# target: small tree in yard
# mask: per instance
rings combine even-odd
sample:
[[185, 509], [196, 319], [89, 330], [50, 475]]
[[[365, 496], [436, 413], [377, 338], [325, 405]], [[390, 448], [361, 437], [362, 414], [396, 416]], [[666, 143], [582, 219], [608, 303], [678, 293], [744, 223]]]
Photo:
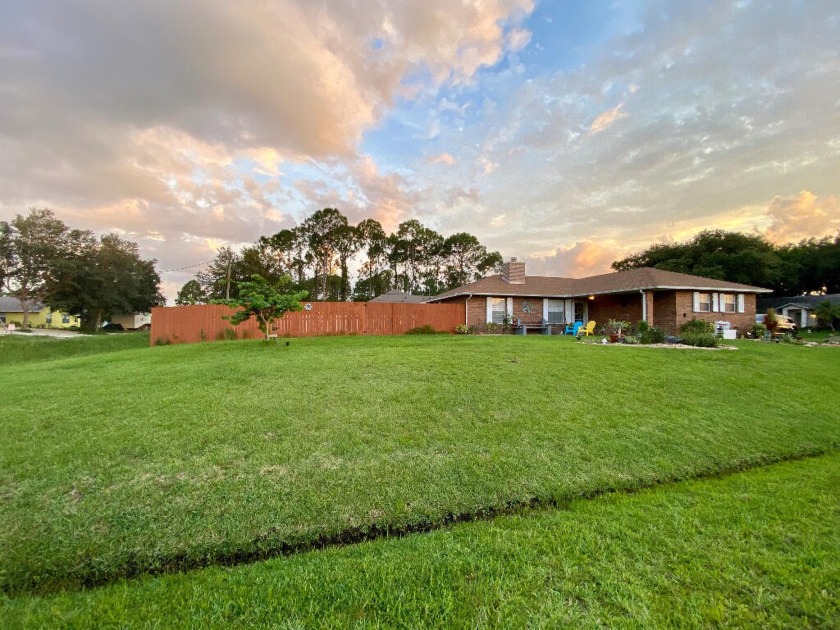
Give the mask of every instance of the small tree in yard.
[[272, 284], [260, 275], [251, 275], [251, 280], [238, 283], [239, 294], [237, 299], [220, 302], [242, 309], [230, 316], [225, 316], [233, 325], [237, 325], [253, 317], [257, 320], [259, 328], [268, 340], [270, 336], [273, 322], [283, 317], [286, 312], [302, 311], [301, 300], [307, 297], [308, 293], [304, 291], [293, 293], [284, 292], [283, 289], [291, 284], [290, 276], [284, 276], [279, 283]]

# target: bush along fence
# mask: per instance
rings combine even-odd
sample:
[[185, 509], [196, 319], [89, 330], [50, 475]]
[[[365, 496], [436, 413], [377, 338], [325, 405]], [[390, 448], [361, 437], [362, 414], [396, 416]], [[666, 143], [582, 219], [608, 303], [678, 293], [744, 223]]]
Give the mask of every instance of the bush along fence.
[[[386, 335], [403, 334], [412, 329], [422, 326], [430, 326], [441, 332], [454, 332], [456, 326], [464, 324], [464, 310], [462, 305], [450, 304], [401, 304], [377, 303], [311, 302], [304, 311], [288, 313], [274, 323], [274, 333], [279, 337], [301, 337], [335, 335]], [[152, 309], [150, 344], [155, 345], [178, 343], [192, 343], [240, 338], [259, 338], [262, 334], [253, 318], [234, 327], [222, 317], [233, 315], [235, 309], [222, 305], [194, 305], [174, 307], [157, 307]]]

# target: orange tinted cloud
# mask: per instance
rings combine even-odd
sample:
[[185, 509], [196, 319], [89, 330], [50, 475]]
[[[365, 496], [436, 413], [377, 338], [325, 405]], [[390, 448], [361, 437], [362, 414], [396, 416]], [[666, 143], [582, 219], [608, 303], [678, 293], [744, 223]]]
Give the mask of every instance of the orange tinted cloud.
[[779, 244], [799, 241], [811, 237], [820, 237], [832, 235], [840, 231], [840, 201], [837, 196], [819, 197], [807, 190], [802, 190], [798, 195], [787, 197], [775, 197], [766, 209], [766, 215], [771, 221], [765, 232], [766, 237], [772, 242]]

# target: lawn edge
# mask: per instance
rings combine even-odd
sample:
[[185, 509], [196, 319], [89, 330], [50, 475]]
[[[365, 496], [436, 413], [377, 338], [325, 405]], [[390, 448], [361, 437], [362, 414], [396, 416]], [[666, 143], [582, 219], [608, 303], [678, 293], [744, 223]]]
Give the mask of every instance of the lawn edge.
[[130, 559], [110, 571], [93, 570], [94, 557], [90, 562], [76, 566], [72, 573], [61, 578], [46, 579], [37, 583], [3, 584], [0, 593], [9, 598], [28, 595], [46, 596], [98, 588], [124, 580], [182, 574], [212, 567], [233, 567], [320, 550], [344, 547], [382, 539], [394, 539], [441, 530], [460, 523], [485, 522], [504, 516], [520, 515], [544, 510], [565, 509], [577, 501], [594, 499], [611, 494], [630, 495], [657, 488], [692, 481], [712, 480], [782, 463], [800, 461], [828, 455], [837, 451], [838, 444], [827, 447], [804, 448], [793, 453], [774, 455], [763, 455], [727, 463], [721, 466], [707, 468], [685, 476], [670, 476], [621, 484], [612, 484], [557, 496], [535, 496], [525, 499], [510, 500], [465, 512], [449, 512], [438, 517], [392, 523], [381, 521], [297, 539], [272, 540], [273, 530], [268, 530], [232, 552], [214, 547], [193, 548], [186, 552], [163, 555], [154, 558], [156, 566]]

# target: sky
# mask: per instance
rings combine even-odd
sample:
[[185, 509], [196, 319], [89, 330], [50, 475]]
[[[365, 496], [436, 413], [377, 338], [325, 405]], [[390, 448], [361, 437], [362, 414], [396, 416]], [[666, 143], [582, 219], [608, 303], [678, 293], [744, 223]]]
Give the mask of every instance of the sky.
[[610, 263], [659, 242], [684, 241], [703, 229], [740, 230], [783, 244], [840, 232], [840, 4], [836, 0], [790, 1], [414, 0], [142, 0], [0, 0], [0, 220], [8, 220], [32, 207], [49, 207], [71, 227], [118, 233], [138, 243], [143, 257], [156, 259], [168, 299], [225, 245], [239, 247], [294, 225], [321, 208], [336, 207], [353, 222], [376, 217], [389, 232], [413, 217], [445, 236], [466, 230], [491, 249], [527, 262], [528, 275], [584, 276], [608, 271]]

